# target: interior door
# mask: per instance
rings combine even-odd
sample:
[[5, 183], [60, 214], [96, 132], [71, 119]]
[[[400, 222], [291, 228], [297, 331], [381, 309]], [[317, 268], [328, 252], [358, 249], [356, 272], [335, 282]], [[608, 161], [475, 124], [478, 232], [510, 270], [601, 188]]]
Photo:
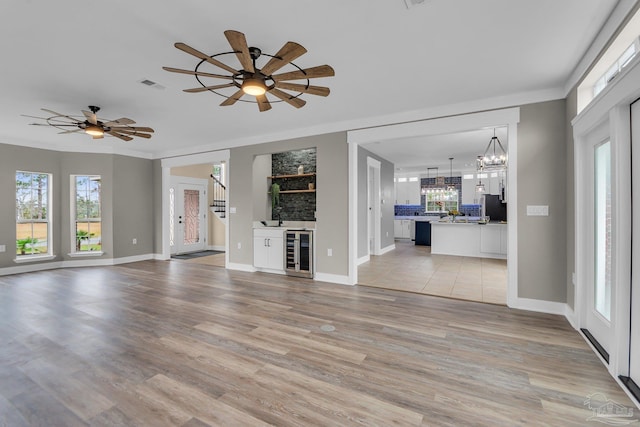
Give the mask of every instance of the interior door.
[[179, 253], [201, 251], [205, 249], [206, 245], [206, 190], [204, 185], [180, 183], [178, 186], [176, 209], [176, 229], [177, 251]]
[[613, 241], [615, 237], [612, 232], [613, 228], [612, 173], [612, 147], [604, 126], [599, 128], [588, 137], [589, 145], [588, 149], [591, 181], [586, 187], [589, 191], [591, 225], [587, 241], [591, 247], [586, 251], [587, 255], [592, 261], [586, 283], [586, 308], [584, 333], [605, 360], [609, 362], [609, 352], [612, 344], [613, 330], [611, 321], [613, 308], [613, 280], [612, 267], [614, 263]]
[[640, 273], [640, 228], [640, 196], [637, 195], [640, 193], [640, 100], [636, 100], [631, 106], [632, 166], [632, 274], [631, 295], [630, 311], [631, 309], [630, 335], [629, 380], [631, 380], [631, 384], [627, 384], [632, 391], [636, 394], [636, 398], [640, 400], [640, 391], [638, 387], [640, 384]]

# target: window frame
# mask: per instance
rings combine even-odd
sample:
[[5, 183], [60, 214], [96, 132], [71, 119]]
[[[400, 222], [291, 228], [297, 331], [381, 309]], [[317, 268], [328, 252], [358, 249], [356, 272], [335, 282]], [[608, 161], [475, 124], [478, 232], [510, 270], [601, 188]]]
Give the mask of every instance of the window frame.
[[[15, 170], [15, 190], [16, 200], [15, 205], [16, 245], [16, 257], [14, 261], [18, 263], [22, 262], [26, 262], [47, 260], [55, 258], [53, 254], [53, 211], [52, 207], [53, 201], [53, 174], [48, 172], [36, 172], [25, 170]], [[18, 174], [28, 174], [32, 176], [36, 175], [39, 176], [43, 175], [47, 177], [46, 196], [46, 202], [43, 207], [46, 209], [46, 218], [43, 220], [35, 221], [31, 218], [27, 220], [20, 220], [18, 217], [19, 204], [18, 185]], [[31, 224], [36, 223], [45, 223], [47, 226], [47, 251], [42, 253], [17, 254], [17, 246], [18, 239], [17, 237], [19, 224]], [[33, 237], [33, 230], [30, 236]]]
[[[103, 205], [102, 194], [102, 176], [98, 174], [72, 174], [70, 177], [70, 221], [70, 251], [68, 255], [72, 257], [81, 257], [100, 256], [104, 254], [102, 247], [102, 238], [103, 240], [102, 227], [103, 223], [102, 218], [102, 209]], [[98, 221], [91, 217], [84, 217], [81, 219], [77, 217], [77, 207], [78, 193], [77, 186], [78, 178], [85, 178], [90, 181], [98, 179], [100, 183], [98, 194], [98, 204], [99, 214]], [[100, 250], [78, 250], [77, 245], [77, 222], [95, 223], [99, 224], [101, 229], [100, 236]]]

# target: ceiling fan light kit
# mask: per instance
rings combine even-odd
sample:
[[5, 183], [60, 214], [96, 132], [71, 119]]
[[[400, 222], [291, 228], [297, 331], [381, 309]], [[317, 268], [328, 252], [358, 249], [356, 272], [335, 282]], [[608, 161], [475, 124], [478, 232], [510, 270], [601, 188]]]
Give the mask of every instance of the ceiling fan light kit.
[[[194, 75], [201, 87], [185, 89], [186, 93], [212, 92], [225, 98], [220, 106], [230, 106], [239, 101], [244, 102], [257, 103], [260, 112], [269, 111], [273, 102], [285, 102], [296, 108], [302, 108], [307, 102], [299, 96], [306, 94], [327, 97], [330, 92], [329, 88], [310, 85], [310, 79], [335, 76], [335, 72], [328, 64], [304, 69], [292, 62], [307, 52], [305, 48], [297, 43], [289, 41], [274, 55], [266, 54], [256, 47], [248, 47], [244, 33], [228, 29], [224, 34], [233, 51], [208, 55], [182, 42], [175, 43], [175, 47], [201, 60], [193, 71], [170, 67], [163, 67], [165, 71]], [[235, 55], [242, 69], [236, 69], [218, 59], [226, 55]], [[227, 83], [212, 85], [203, 83], [202, 78], [209, 78], [227, 80]], [[216, 67], [214, 73], [201, 70], [205, 63]], [[265, 64], [258, 68], [257, 61], [263, 57], [269, 58]], [[221, 90], [234, 87], [235, 92], [230, 94]], [[245, 95], [254, 96], [255, 100], [240, 99]], [[302, 80], [304, 83], [290, 83], [291, 80]], [[290, 70], [277, 74], [273, 74], [284, 68]]]
[[100, 137], [104, 135], [104, 133], [103, 129], [95, 125], [88, 125], [85, 129], [85, 133], [86, 133], [94, 137]]
[[100, 109], [100, 107], [94, 106], [88, 106], [90, 111], [82, 110], [84, 117], [67, 115], [48, 109], [42, 108], [42, 110], [53, 115], [48, 117], [42, 117], [23, 115], [27, 117], [44, 120], [44, 123], [31, 123], [32, 125], [49, 126], [59, 129], [61, 134], [84, 132], [89, 135], [94, 139], [103, 139], [105, 134], [118, 138], [124, 141], [130, 141], [135, 137], [139, 137], [150, 139], [154, 130], [149, 127], [131, 126], [137, 122], [125, 117], [114, 120], [99, 119], [96, 114]]

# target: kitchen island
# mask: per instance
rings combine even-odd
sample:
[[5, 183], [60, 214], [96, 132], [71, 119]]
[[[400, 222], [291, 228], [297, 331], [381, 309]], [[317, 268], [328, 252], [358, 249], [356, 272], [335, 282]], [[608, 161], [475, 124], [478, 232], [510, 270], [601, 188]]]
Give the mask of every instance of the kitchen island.
[[479, 224], [476, 222], [455, 222], [431, 221], [431, 254], [437, 254], [486, 258], [507, 259], [507, 224], [498, 222], [485, 224]]

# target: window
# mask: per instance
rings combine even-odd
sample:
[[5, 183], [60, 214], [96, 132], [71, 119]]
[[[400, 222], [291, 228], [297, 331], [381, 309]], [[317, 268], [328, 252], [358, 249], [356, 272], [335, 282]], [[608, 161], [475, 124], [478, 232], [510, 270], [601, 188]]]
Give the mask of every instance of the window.
[[16, 253], [17, 257], [39, 254], [51, 255], [51, 175], [46, 173], [39, 173], [16, 171]]
[[75, 199], [72, 203], [72, 217], [73, 221], [72, 228], [72, 253], [81, 254], [96, 253], [101, 253], [102, 248], [101, 219], [101, 177], [93, 175], [71, 175], [72, 194], [75, 194]]
[[640, 41], [637, 37], [634, 41], [622, 54], [607, 70], [596, 82], [593, 88], [593, 96], [594, 98], [616, 77], [623, 68], [631, 62], [640, 48]]

